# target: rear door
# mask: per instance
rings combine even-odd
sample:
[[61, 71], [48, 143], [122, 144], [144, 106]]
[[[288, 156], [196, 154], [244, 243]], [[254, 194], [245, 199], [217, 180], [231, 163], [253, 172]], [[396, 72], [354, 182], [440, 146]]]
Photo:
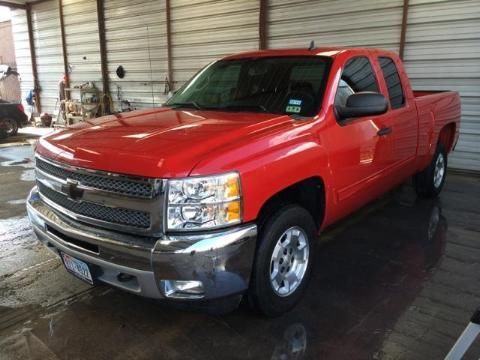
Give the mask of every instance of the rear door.
[[388, 176], [397, 177], [400, 181], [409, 176], [414, 167], [417, 144], [417, 111], [414, 101], [406, 95], [405, 87], [409, 84], [402, 84], [399, 72], [400, 64], [396, 64], [396, 59], [387, 55], [380, 55], [376, 59], [380, 72], [379, 76], [382, 92], [388, 100], [389, 104], [389, 111], [383, 116], [385, 122], [391, 131], [389, 135], [390, 147], [389, 159], [387, 161], [387, 168]]

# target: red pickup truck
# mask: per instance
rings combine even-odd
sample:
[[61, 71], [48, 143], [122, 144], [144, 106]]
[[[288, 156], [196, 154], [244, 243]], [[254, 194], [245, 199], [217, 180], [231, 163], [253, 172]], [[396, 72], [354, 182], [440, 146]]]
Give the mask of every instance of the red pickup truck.
[[115, 114], [86, 122], [40, 139], [35, 150], [37, 184], [28, 197], [27, 208], [34, 229], [39, 239], [59, 255], [68, 271], [93, 285], [97, 280], [146, 297], [195, 301], [246, 296], [253, 306], [268, 316], [279, 314], [292, 308], [305, 290], [315, 257], [315, 240], [324, 228], [413, 176], [419, 196], [432, 197], [440, 193], [445, 179], [448, 153], [453, 150], [459, 136], [460, 100], [456, 92], [412, 91], [401, 61], [395, 53], [377, 49], [349, 48], [317, 48], [258, 51], [229, 56], [206, 66], [181, 88], [160, 108]]

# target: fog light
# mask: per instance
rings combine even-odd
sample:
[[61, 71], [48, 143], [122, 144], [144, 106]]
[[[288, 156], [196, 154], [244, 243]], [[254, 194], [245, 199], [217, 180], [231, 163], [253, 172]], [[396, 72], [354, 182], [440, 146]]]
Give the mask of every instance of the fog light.
[[191, 299], [196, 299], [204, 297], [204, 290], [203, 285], [201, 281], [179, 280], [161, 280], [161, 286], [166, 297], [172, 298]]

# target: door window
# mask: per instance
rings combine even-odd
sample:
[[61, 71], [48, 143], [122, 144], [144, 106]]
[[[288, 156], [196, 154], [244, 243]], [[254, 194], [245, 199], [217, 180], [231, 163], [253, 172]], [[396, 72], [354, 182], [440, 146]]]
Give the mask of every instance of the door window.
[[391, 58], [385, 57], [379, 57], [379, 63], [382, 70], [386, 85], [387, 85], [390, 103], [392, 109], [396, 109], [401, 107], [405, 104], [405, 99], [400, 78], [395, 64]]
[[370, 62], [367, 57], [362, 56], [350, 59], [345, 65], [337, 91], [335, 99], [335, 105], [345, 106], [348, 97], [355, 93], [366, 91], [375, 92], [379, 92], [377, 81]]

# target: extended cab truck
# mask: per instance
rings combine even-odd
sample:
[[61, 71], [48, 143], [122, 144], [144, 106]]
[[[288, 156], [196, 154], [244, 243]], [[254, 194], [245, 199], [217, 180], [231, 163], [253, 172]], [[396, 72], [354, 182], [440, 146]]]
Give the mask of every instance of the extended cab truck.
[[227, 57], [204, 67], [161, 108], [112, 115], [89, 121], [40, 139], [35, 148], [37, 184], [28, 196], [27, 209], [37, 237], [61, 257], [68, 271], [91, 283], [100, 281], [146, 297], [195, 301], [247, 296], [252, 305], [268, 316], [288, 311], [300, 298], [307, 284], [314, 259], [315, 238], [324, 228], [411, 177], [420, 196], [433, 197], [440, 193], [445, 179], [448, 153], [454, 149], [459, 134], [460, 100], [456, 92], [416, 92], [412, 90], [401, 62], [395, 53], [372, 49], [323, 48], [250, 52]]

